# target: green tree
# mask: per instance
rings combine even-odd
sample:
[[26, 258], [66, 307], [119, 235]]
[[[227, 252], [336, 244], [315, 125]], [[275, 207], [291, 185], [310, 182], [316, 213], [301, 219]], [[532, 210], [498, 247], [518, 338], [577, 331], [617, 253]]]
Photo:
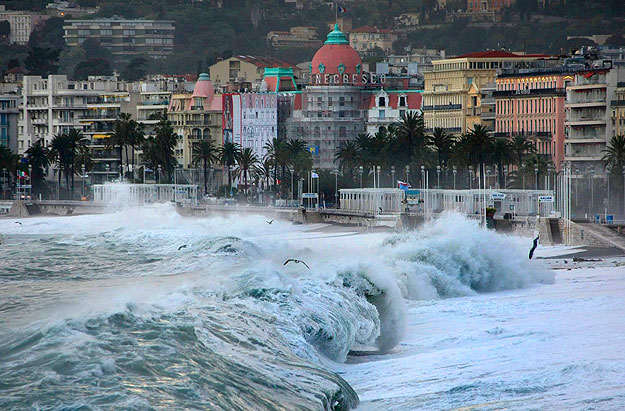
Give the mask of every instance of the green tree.
[[137, 81], [145, 77], [148, 60], [144, 57], [136, 57], [131, 59], [129, 63], [122, 69], [121, 74], [121, 79], [128, 81]]
[[473, 161], [478, 165], [480, 172], [480, 176], [484, 176], [484, 169], [486, 161], [489, 157], [491, 155], [494, 143], [494, 138], [489, 133], [487, 128], [479, 124], [475, 124], [471, 130], [466, 135], [466, 139], [462, 148], [463, 154], [469, 159]]
[[43, 145], [42, 140], [38, 140], [26, 150], [25, 154], [29, 165], [32, 166], [32, 174], [31, 176], [33, 188], [33, 193], [38, 194], [43, 193], [43, 189], [45, 170], [50, 166], [49, 150]]
[[241, 152], [240, 147], [236, 144], [231, 142], [227, 142], [219, 149], [219, 160], [222, 165], [227, 168], [228, 176], [228, 186], [231, 190], [232, 184], [231, 168], [236, 165], [236, 164]]
[[77, 80], [86, 80], [89, 76], [106, 75], [111, 75], [112, 71], [110, 67], [110, 63], [108, 60], [101, 58], [92, 58], [87, 60], [82, 61], [76, 65], [74, 72], [74, 78]]
[[358, 167], [360, 158], [360, 154], [357, 146], [355, 142], [351, 141], [347, 141], [336, 150], [334, 161], [338, 163], [338, 168], [346, 177], [350, 182], [353, 180], [354, 170]]
[[58, 177], [59, 195], [60, 197], [60, 190], [62, 175], [65, 174], [66, 189], [69, 194], [69, 176], [73, 162], [71, 152], [72, 148], [72, 144], [66, 133], [60, 133], [53, 136], [53, 139], [51, 140], [49, 153], [51, 162], [56, 163], [58, 172]]
[[504, 182], [503, 166], [509, 164], [514, 158], [514, 154], [509, 140], [505, 139], [496, 138], [493, 143], [492, 148], [491, 157], [493, 162], [497, 165], [499, 182], [500, 187]]
[[33, 47], [29, 52], [24, 62], [26, 68], [30, 73], [32, 75], [39, 75], [43, 77], [46, 77], [51, 74], [56, 74], [58, 70], [58, 66], [57, 64], [60, 52], [59, 50], [47, 49], [48, 48]]
[[535, 151], [535, 147], [534, 142], [524, 135], [516, 135], [511, 138], [510, 142], [511, 146], [511, 150], [515, 159], [516, 165], [520, 168], [524, 161], [524, 158], [528, 155], [532, 155]]
[[432, 135], [428, 136], [427, 140], [427, 144], [435, 150], [437, 154], [438, 164], [441, 168], [445, 164], [447, 164], [455, 139], [453, 136], [447, 133], [441, 128], [436, 127], [434, 130]]
[[[620, 135], [612, 137], [607, 146], [603, 151], [604, 154], [602, 160], [605, 164], [607, 169], [609, 166], [609, 174], [608, 178], [615, 178], [619, 188], [618, 190], [625, 189], [625, 136]], [[623, 205], [623, 211], [625, 215], [625, 202]]]
[[202, 140], [198, 143], [194, 144], [192, 153], [193, 163], [196, 166], [201, 163], [203, 168], [204, 182], [204, 193], [208, 195], [208, 183], [207, 172], [212, 163], [216, 161], [218, 156], [218, 150], [210, 139]]
[[244, 181], [244, 188], [246, 195], [248, 192], [248, 180], [249, 174], [259, 162], [258, 158], [251, 148], [243, 148], [240, 152], [237, 158], [238, 169], [237, 170], [237, 175], [242, 176]]
[[424, 123], [423, 116], [411, 111], [401, 115], [397, 131], [400, 142], [406, 146], [407, 163], [411, 164], [416, 150], [424, 146], [425, 141], [424, 134]]
[[75, 197], [74, 196], [74, 177], [76, 173], [76, 159], [79, 153], [84, 151], [87, 146], [87, 140], [84, 136], [81, 131], [75, 128], [71, 128], [67, 134], [67, 137], [69, 145], [69, 150], [68, 154], [69, 156], [67, 160], [70, 164], [71, 182], [71, 198]]

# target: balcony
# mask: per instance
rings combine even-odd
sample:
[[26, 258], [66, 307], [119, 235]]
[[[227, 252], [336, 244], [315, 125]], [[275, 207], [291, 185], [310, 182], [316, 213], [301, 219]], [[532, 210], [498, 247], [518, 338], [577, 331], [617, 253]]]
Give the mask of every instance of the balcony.
[[423, 106], [422, 109], [424, 111], [431, 111], [450, 110], [461, 110], [463, 105], [459, 104], [448, 104], [446, 105], [437, 105]]
[[85, 114], [77, 117], [78, 119], [85, 120], [101, 120], [116, 121], [118, 118], [120, 113], [116, 112], [118, 113], [102, 114], [95, 113], [91, 114]]
[[620, 107], [625, 106], [625, 100], [612, 100], [611, 102], [611, 106], [616, 107]]
[[600, 125], [604, 125], [608, 122], [605, 117], [597, 116], [592, 116], [588, 115], [590, 116], [569, 117], [566, 118], [565, 125], [572, 126], [585, 126]]

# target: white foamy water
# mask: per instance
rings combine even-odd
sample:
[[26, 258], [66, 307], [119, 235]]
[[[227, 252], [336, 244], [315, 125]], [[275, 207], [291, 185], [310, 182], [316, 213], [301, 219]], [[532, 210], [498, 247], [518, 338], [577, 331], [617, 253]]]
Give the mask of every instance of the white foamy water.
[[[550, 311], [540, 296], [556, 293], [562, 285], [542, 260], [527, 261], [527, 248], [531, 240], [503, 236], [479, 228], [475, 223], [452, 213], [414, 233], [362, 233], [323, 225], [299, 226], [278, 220], [269, 225], [263, 216], [239, 216], [231, 218], [182, 218], [168, 205], [156, 205], [104, 215], [19, 219], [0, 219], [0, 232], [5, 237], [0, 264], [0, 299], [6, 303], [0, 310], [0, 386], [7, 394], [0, 397], [0, 407], [16, 408], [35, 403], [42, 407], [128, 408], [132, 407], [229, 409], [228, 404], [240, 409], [349, 407], [358, 403], [349, 383], [360, 397], [362, 408], [427, 409], [451, 408], [504, 400], [515, 406], [526, 397], [532, 409], [551, 402], [551, 390], [561, 382], [524, 391], [517, 387], [529, 377], [522, 373], [535, 361], [545, 362], [540, 350], [520, 352], [515, 348], [540, 340], [549, 347], [549, 339], [534, 329]], [[349, 351], [376, 350], [384, 355], [350, 357]], [[303, 259], [311, 269], [296, 264], [282, 265], [287, 258]], [[557, 382], [560, 370], [552, 367], [544, 372]]]

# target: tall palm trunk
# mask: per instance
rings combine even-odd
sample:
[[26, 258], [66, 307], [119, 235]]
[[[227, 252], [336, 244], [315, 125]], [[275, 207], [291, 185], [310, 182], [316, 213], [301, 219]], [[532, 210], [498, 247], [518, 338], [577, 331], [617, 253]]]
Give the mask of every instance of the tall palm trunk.
[[120, 179], [122, 178], [123, 168], [123, 149], [121, 143], [118, 148], [119, 159], [120, 163]]
[[62, 170], [60, 165], [59, 164], [58, 175], [58, 190], [57, 194], [59, 201], [60, 199], [60, 192], [61, 180]]
[[74, 187], [75, 169], [73, 164], [71, 167], [71, 198], [73, 201], [74, 197]]
[[204, 193], [207, 194], [208, 194], [207, 181], [207, 162], [205, 158], [203, 161], [203, 165], [204, 183]]

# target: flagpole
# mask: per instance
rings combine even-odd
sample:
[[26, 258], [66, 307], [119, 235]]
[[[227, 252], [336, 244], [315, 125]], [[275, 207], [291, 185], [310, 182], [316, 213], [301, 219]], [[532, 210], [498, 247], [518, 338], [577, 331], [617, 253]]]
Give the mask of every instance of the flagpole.
[[334, 4], [335, 12], [335, 24], [339, 25], [338, 24], [338, 5], [336, 1], [337, 0], [335, 0]]

